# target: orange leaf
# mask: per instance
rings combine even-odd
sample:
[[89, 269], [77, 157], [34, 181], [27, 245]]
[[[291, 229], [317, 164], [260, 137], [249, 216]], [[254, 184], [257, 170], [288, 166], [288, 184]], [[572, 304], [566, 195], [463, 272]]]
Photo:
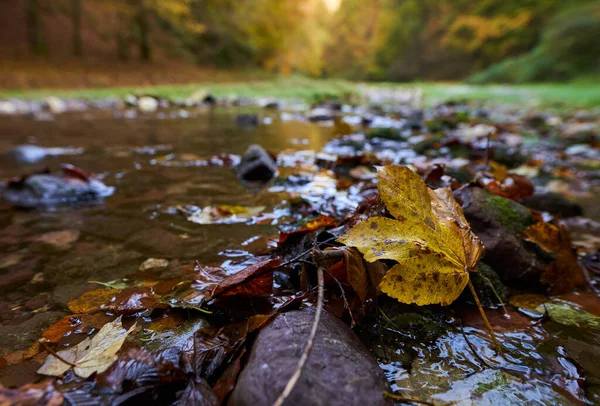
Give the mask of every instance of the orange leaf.
[[119, 292], [117, 289], [98, 289], [85, 293], [78, 298], [68, 302], [68, 307], [71, 312], [76, 313], [89, 313], [101, 310], [101, 306], [109, 302], [113, 298], [115, 294]]
[[545, 251], [556, 255], [556, 260], [547, 267], [541, 278], [541, 282], [549, 286], [549, 294], [559, 294], [572, 291], [574, 287], [579, 286], [585, 283], [585, 277], [581, 266], [578, 262], [577, 257], [571, 245], [571, 239], [568, 230], [564, 224], [560, 222], [559, 227], [549, 223], [539, 222], [527, 228], [524, 232], [525, 240], [536, 244]]

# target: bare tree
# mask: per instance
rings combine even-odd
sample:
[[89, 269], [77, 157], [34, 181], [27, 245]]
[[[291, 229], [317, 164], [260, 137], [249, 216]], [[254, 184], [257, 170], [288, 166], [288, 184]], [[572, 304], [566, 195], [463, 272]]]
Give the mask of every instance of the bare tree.
[[27, 0], [26, 6], [27, 16], [28, 37], [30, 49], [34, 54], [42, 54], [45, 50], [45, 45], [42, 38], [41, 31], [40, 5], [38, 0]]
[[73, 35], [72, 39], [73, 47], [73, 54], [76, 56], [82, 56], [83, 54], [82, 26], [83, 10], [82, 0], [71, 0], [71, 15], [73, 30]]

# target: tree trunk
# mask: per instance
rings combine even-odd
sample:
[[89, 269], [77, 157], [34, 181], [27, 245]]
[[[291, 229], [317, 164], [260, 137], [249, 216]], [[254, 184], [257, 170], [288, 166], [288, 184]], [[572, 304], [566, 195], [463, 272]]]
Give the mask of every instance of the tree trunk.
[[137, 19], [139, 39], [139, 48], [140, 56], [141, 60], [146, 61], [150, 61], [152, 57], [151, 47], [150, 40], [150, 26], [148, 16], [148, 11], [145, 5], [145, 0], [138, 0], [138, 8]]
[[82, 0], [71, 0], [71, 13], [73, 29], [73, 54], [76, 56], [83, 56], [82, 26], [82, 18], [83, 14], [82, 5]]
[[27, 16], [28, 38], [30, 48], [31, 52], [38, 55], [44, 53], [45, 49], [43, 41], [41, 37], [41, 32], [40, 9], [38, 0], [27, 0], [26, 6], [27, 8]]

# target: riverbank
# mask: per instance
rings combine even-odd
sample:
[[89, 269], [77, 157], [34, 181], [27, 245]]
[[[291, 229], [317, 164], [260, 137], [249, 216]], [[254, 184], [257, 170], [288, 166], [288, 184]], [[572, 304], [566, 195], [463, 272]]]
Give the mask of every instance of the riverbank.
[[342, 99], [361, 99], [372, 94], [382, 95], [424, 105], [430, 105], [451, 100], [462, 100], [492, 104], [503, 104], [527, 107], [564, 109], [600, 107], [600, 84], [593, 83], [536, 84], [515, 86], [497, 85], [470, 85], [458, 83], [369, 83], [353, 82], [337, 79], [313, 79], [297, 76], [264, 78], [260, 77], [237, 81], [232, 77], [223, 77], [224, 81], [204, 81], [188, 84], [149, 86], [102, 87], [86, 89], [0, 89], [0, 99], [17, 98], [31, 100], [41, 100], [50, 96], [91, 100], [117, 97], [121, 98], [129, 94], [153, 96], [170, 99], [184, 99], [201, 89], [217, 97], [235, 96], [240, 97], [264, 97], [301, 99], [307, 101], [316, 101], [329, 98]]

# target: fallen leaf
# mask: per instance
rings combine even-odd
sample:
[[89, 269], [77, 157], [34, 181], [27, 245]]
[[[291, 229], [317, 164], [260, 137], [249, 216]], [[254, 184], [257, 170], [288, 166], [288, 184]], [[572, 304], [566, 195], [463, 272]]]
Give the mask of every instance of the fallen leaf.
[[33, 406], [37, 405], [56, 406], [62, 405], [64, 401], [63, 395], [49, 382], [38, 384], [29, 384], [17, 389], [9, 389], [5, 388], [0, 385], [0, 405], [14, 405]]
[[67, 334], [73, 331], [74, 328], [81, 323], [79, 319], [80, 314], [76, 314], [74, 315], [69, 315], [65, 316], [55, 323], [46, 329], [42, 335], [42, 337], [51, 343], [57, 343]]
[[508, 173], [503, 181], [496, 178], [490, 178], [482, 177], [478, 179], [478, 183], [491, 193], [513, 200], [519, 200], [534, 194], [535, 188], [531, 180], [523, 176], [512, 173]]
[[136, 326], [134, 325], [129, 330], [125, 330], [122, 325], [120, 316], [115, 321], [108, 323], [92, 338], [87, 338], [76, 346], [58, 352], [57, 354], [61, 359], [53, 355], [49, 355], [42, 366], [37, 372], [42, 375], [57, 376], [61, 376], [73, 366], [74, 373], [83, 378], [87, 378], [94, 373], [99, 373], [105, 371], [117, 358], [116, 354], [122, 346], [126, 338]]
[[280, 246], [286, 242], [290, 237], [294, 236], [301, 235], [317, 230], [325, 228], [334, 227], [338, 224], [332, 217], [324, 215], [320, 215], [316, 219], [308, 221], [304, 226], [298, 229], [288, 233], [280, 232], [278, 244]]
[[383, 259], [398, 261], [386, 274], [379, 286], [383, 292], [405, 303], [415, 303], [419, 305], [434, 304], [438, 303], [446, 305], [454, 301], [460, 294], [468, 282], [469, 278], [468, 271], [474, 271], [484, 248], [478, 237], [473, 234], [460, 207], [449, 189], [430, 190], [418, 174], [406, 167], [393, 165], [378, 168], [378, 187], [380, 195], [388, 210], [395, 219], [384, 217], [373, 217], [356, 225], [338, 240], [348, 246], [355, 247], [363, 254], [366, 261], [372, 262]]
[[55, 231], [42, 234], [33, 238], [32, 241], [46, 245], [51, 247], [59, 251], [63, 251], [67, 250], [71, 248], [74, 242], [78, 240], [80, 236], [80, 232], [77, 230], [63, 230], [59, 231]]
[[218, 406], [217, 398], [212, 389], [204, 379], [200, 378], [195, 378], [191, 380], [186, 388], [178, 394], [175, 404], [178, 406], [195, 406], [199, 405], [208, 406]]
[[157, 319], [152, 321], [146, 328], [153, 331], [157, 332], [161, 332], [167, 330], [173, 329], [181, 324], [185, 321], [185, 318], [179, 313], [171, 311], [170, 310]]
[[158, 307], [163, 308], [167, 306], [158, 303], [160, 297], [154, 294], [152, 288], [146, 287], [130, 287], [132, 288], [127, 288], [114, 295], [114, 298], [110, 301], [100, 306], [102, 310], [117, 314], [126, 315], [130, 315]]
[[542, 222], [538, 222], [528, 227], [524, 232], [525, 240], [536, 244], [544, 251], [554, 254], [557, 258], [546, 269], [541, 278], [541, 282], [549, 286], [549, 294], [559, 294], [572, 291], [574, 287], [579, 286], [585, 283], [585, 277], [576, 255], [572, 248], [570, 236], [567, 228], [563, 223], [559, 223], [558, 227], [550, 223]]
[[366, 299], [368, 287], [368, 275], [362, 258], [359, 252], [353, 248], [342, 247], [341, 249], [344, 255], [348, 282], [359, 297], [362, 303], [364, 303]]
[[236, 273], [226, 278], [217, 285], [211, 292], [211, 297], [240, 295], [249, 296], [260, 296], [272, 293], [273, 285], [273, 270], [282, 263], [281, 259], [277, 258], [262, 258], [255, 263]]
[[241, 370], [241, 359], [245, 353], [244, 348], [237, 357], [232, 361], [224, 372], [219, 378], [213, 387], [213, 391], [217, 398], [217, 404], [224, 404], [225, 399], [234, 388], [239, 374]]
[[109, 302], [119, 290], [114, 289], [98, 289], [85, 293], [81, 296], [68, 302], [68, 307], [71, 312], [76, 313], [89, 313], [101, 310], [101, 306]]
[[223, 223], [228, 224], [238, 223], [247, 221], [258, 215], [265, 210], [265, 206], [254, 207], [250, 207], [226, 205], [221, 205], [219, 206], [208, 206], [193, 213], [187, 217], [188, 221], [198, 224], [219, 224]]

